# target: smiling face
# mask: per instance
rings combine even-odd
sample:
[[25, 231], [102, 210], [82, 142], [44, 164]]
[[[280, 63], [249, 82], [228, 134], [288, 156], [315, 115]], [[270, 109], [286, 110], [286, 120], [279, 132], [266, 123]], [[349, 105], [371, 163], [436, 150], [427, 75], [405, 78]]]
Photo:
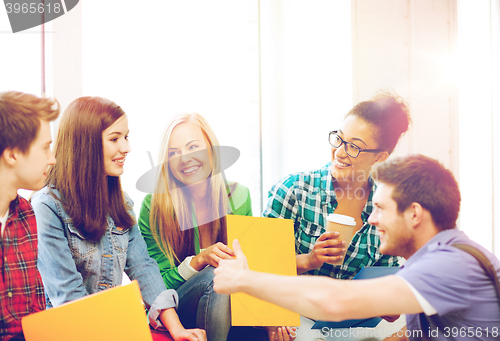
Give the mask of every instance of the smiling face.
[[200, 127], [190, 122], [186, 122], [178, 125], [173, 130], [170, 137], [168, 147], [168, 163], [170, 171], [178, 181], [185, 185], [195, 184], [208, 178], [212, 171], [212, 167], [211, 156], [208, 148], [210, 145], [203, 133]]
[[104, 159], [104, 167], [106, 175], [118, 177], [124, 172], [124, 164], [126, 156], [131, 150], [128, 138], [129, 131], [128, 126], [128, 120], [126, 115], [123, 115], [113, 123], [113, 124], [103, 131], [102, 135]]
[[[372, 165], [377, 162], [384, 161], [388, 156], [387, 152], [372, 153], [366, 152], [362, 152], [355, 158], [348, 155], [345, 150], [344, 144], [337, 148], [331, 147], [332, 157], [332, 162], [331, 173], [333, 177], [339, 181], [355, 181], [362, 182], [367, 181]], [[372, 134], [373, 128], [364, 120], [354, 115], [348, 115], [344, 121], [341, 128], [338, 133], [341, 138], [346, 141], [354, 144], [362, 149], [377, 149], [378, 146]]]
[[28, 151], [25, 153], [18, 151], [18, 161], [16, 165], [16, 173], [19, 181], [17, 187], [30, 190], [38, 190], [43, 187], [47, 178], [47, 171], [49, 166], [55, 164], [56, 160], [50, 148], [51, 141], [50, 123], [44, 120], [40, 120], [41, 125], [36, 138], [32, 143]]
[[392, 198], [394, 186], [383, 183], [379, 183], [373, 197], [373, 210], [368, 220], [369, 224], [376, 226], [380, 236], [380, 253], [388, 255], [395, 255], [409, 258], [416, 250], [414, 239], [414, 231], [411, 225], [411, 219], [412, 213], [409, 209], [402, 213], [398, 213], [397, 204]]

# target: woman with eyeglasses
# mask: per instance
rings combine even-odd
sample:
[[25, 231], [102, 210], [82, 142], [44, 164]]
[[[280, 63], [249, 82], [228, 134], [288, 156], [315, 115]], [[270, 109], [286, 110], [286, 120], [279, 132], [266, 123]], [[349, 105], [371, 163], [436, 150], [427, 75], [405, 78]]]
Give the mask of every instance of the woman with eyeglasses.
[[[266, 217], [284, 218], [294, 220], [296, 247], [297, 273], [328, 276], [339, 279], [352, 279], [364, 266], [399, 266], [397, 257], [382, 255], [379, 250], [380, 240], [375, 226], [370, 225], [367, 221], [372, 209], [372, 196], [376, 186], [370, 175], [371, 168], [375, 163], [385, 161], [393, 151], [400, 138], [407, 130], [411, 121], [408, 107], [398, 96], [388, 93], [381, 93], [372, 99], [358, 104], [349, 111], [339, 129], [329, 132], [328, 139], [331, 146], [331, 161], [319, 170], [291, 174], [274, 185], [270, 191], [267, 206], [262, 215]], [[326, 216], [333, 212], [354, 217], [356, 222], [355, 233], [350, 243], [339, 241], [336, 232], [325, 232]], [[328, 264], [344, 258], [341, 265]], [[341, 257], [345, 249], [347, 251], [345, 257]]]

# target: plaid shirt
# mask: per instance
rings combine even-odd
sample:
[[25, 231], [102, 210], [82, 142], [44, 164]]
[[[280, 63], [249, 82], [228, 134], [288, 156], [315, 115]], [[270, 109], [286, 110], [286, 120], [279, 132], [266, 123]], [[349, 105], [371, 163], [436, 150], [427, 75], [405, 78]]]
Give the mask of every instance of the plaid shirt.
[[37, 232], [35, 216], [30, 203], [19, 196], [10, 203], [9, 214], [7, 219], [3, 237], [0, 241], [0, 265], [1, 269], [0, 276], [0, 340], [24, 339], [21, 324], [21, 318], [31, 313], [45, 310], [45, 297], [41, 277], [37, 269]]
[[[307, 254], [312, 250], [316, 241], [325, 231], [325, 219], [327, 215], [334, 212], [338, 204], [330, 170], [330, 162], [317, 171], [295, 173], [290, 175], [273, 186], [269, 193], [269, 201], [263, 213], [264, 217], [292, 219], [294, 222], [296, 254]], [[333, 265], [325, 263], [318, 269], [306, 272], [306, 274], [328, 276], [339, 279], [352, 279], [364, 266], [399, 266], [398, 257], [382, 255], [379, 250], [380, 241], [376, 227], [366, 223], [372, 210], [372, 197], [376, 187], [375, 183], [369, 178], [371, 189], [368, 200], [363, 210], [362, 215], [363, 226], [354, 236], [347, 250], [343, 265]]]

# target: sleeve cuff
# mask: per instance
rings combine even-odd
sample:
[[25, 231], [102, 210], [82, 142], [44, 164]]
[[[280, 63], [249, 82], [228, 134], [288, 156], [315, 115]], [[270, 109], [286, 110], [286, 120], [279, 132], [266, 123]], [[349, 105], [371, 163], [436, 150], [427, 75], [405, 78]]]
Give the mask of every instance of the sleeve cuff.
[[176, 291], [172, 289], [169, 289], [162, 292], [155, 300], [150, 308], [148, 312], [148, 317], [150, 325], [157, 329], [161, 327], [163, 330], [163, 325], [158, 318], [161, 312], [166, 309], [173, 308], [177, 309], [178, 305], [178, 295]]
[[193, 268], [190, 264], [191, 261], [194, 256], [190, 256], [185, 258], [183, 262], [178, 266], [178, 271], [180, 276], [186, 281], [195, 275], [195, 274], [199, 272]]
[[435, 308], [415, 289], [405, 278], [398, 276], [400, 278], [405, 282], [412, 292], [420, 305], [423, 311], [427, 316], [431, 316], [437, 314], [437, 312]]

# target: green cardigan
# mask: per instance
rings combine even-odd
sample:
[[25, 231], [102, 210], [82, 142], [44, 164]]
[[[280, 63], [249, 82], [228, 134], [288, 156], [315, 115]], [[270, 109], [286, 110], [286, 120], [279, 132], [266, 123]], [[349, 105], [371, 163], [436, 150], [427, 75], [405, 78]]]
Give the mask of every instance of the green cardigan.
[[[155, 241], [151, 232], [149, 219], [151, 202], [151, 194], [148, 194], [143, 200], [140, 212], [138, 224], [142, 235], [146, 243], [149, 254], [158, 263], [161, 275], [168, 289], [178, 289], [186, 281], [180, 276], [177, 265], [171, 265], [168, 259]], [[233, 182], [229, 182], [229, 187], [231, 190], [229, 197], [237, 206], [240, 202], [241, 205], [232, 209], [234, 215], [252, 216], [252, 212], [250, 194], [248, 188], [240, 184]], [[195, 247], [196, 253], [199, 253], [200, 248], [198, 234], [198, 229], [195, 225]]]

